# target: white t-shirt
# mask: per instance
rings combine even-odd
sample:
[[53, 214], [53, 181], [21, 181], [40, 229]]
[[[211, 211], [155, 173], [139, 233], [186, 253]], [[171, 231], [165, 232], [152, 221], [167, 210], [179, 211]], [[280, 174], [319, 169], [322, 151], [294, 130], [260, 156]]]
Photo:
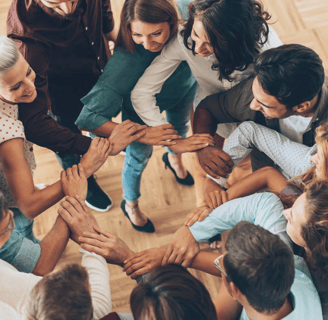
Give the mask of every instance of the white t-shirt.
[[304, 117], [296, 115], [294, 115], [284, 119], [279, 119], [280, 131], [283, 135], [287, 137], [291, 140], [295, 142], [302, 143], [303, 145], [303, 134], [309, 130], [309, 125], [312, 119], [312, 117]]
[[[31, 274], [20, 272], [15, 268], [6, 262], [0, 259], [0, 282], [1, 286], [0, 293], [0, 307], [1, 309], [0, 316], [2, 316], [2, 305], [4, 306], [5, 314], [12, 316], [11, 320], [25, 318], [26, 310], [26, 305], [31, 291], [34, 287], [42, 278], [33, 274]], [[111, 296], [110, 290], [108, 266], [106, 260], [102, 257], [94, 253], [89, 252], [80, 248], [80, 252], [82, 256], [82, 260], [81, 265], [85, 267], [88, 271], [93, 309], [93, 319], [95, 320], [103, 317], [112, 311]], [[4, 318], [0, 317], [1, 320]]]

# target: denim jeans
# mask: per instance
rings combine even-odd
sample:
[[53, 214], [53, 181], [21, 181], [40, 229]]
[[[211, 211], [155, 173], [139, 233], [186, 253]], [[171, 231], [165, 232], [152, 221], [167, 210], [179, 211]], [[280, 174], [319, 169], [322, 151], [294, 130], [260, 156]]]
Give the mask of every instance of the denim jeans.
[[22, 214], [18, 208], [10, 208], [10, 210], [12, 210], [14, 214], [14, 218], [16, 226], [15, 230], [19, 232], [21, 234], [26, 238], [33, 241], [35, 243], [39, 243], [40, 241], [34, 236], [33, 231], [33, 226], [34, 220], [28, 218]]
[[[61, 126], [69, 129], [74, 133], [82, 134], [81, 133], [81, 132], [75, 124], [76, 119], [71, 117], [62, 116], [58, 116], [54, 115], [50, 112], [47, 113]], [[62, 158], [59, 155], [55, 154], [58, 161], [60, 165], [65, 171], [67, 168], [71, 168], [74, 164], [78, 164], [80, 161], [80, 155], [73, 154], [69, 154]]]
[[[133, 202], [137, 200], [141, 196], [140, 191], [141, 177], [144, 170], [145, 169], [152, 154], [153, 146], [137, 142], [133, 142], [126, 148], [126, 154], [122, 172], [123, 198], [128, 201]], [[166, 110], [166, 118], [168, 122], [174, 126], [175, 130], [177, 130], [179, 135], [185, 138], [189, 129], [189, 119], [194, 97], [194, 91], [190, 90], [191, 94], [180, 102], [180, 103], [168, 110]], [[169, 153], [176, 154], [168, 148], [167, 149]]]

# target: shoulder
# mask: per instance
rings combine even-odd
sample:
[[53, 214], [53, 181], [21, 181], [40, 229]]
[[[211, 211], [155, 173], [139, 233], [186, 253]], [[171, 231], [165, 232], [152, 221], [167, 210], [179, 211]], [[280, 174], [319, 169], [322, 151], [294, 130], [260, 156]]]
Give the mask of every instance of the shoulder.
[[[183, 43], [183, 39], [180, 33], [180, 27], [177, 34], [166, 44], [162, 50], [161, 55], [167, 59], [179, 59], [182, 61], [186, 59], [185, 56], [185, 50], [187, 50], [187, 48], [185, 48]], [[192, 52], [189, 50], [188, 50], [188, 51]]]
[[7, 105], [6, 109], [1, 108], [0, 111], [0, 144], [6, 141], [16, 138], [20, 138], [25, 139], [24, 129], [23, 125], [21, 121], [17, 120], [16, 115], [17, 117], [17, 111], [18, 107], [17, 105], [13, 106], [11, 106]]
[[132, 54], [127, 52], [123, 49], [119, 48], [116, 48], [113, 55], [109, 60], [106, 65], [104, 69], [104, 73], [100, 77], [97, 86], [101, 85], [100, 86], [108, 88], [109, 86], [113, 90], [118, 93], [126, 93], [131, 92], [137, 82], [144, 72], [149, 66], [157, 55], [151, 52], [147, 52], [147, 50], [142, 50], [142, 48], [138, 47], [136, 53]]
[[314, 285], [308, 268], [303, 258], [298, 256], [294, 256], [295, 260], [295, 278], [291, 290], [294, 300], [294, 307], [295, 319], [311, 319], [322, 319], [322, 312], [320, 299], [317, 291]]
[[9, 9], [7, 19], [7, 35], [12, 35], [10, 34], [25, 36], [32, 34], [33, 26], [35, 22], [40, 20], [41, 16], [45, 20], [46, 15], [43, 11], [38, 4], [36, 0], [13, 0]]

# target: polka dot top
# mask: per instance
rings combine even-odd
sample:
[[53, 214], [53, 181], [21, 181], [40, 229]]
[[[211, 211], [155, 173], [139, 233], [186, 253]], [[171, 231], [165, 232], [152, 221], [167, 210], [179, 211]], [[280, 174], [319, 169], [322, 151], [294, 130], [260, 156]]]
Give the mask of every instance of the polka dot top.
[[[4, 102], [0, 100], [0, 143], [4, 142], [8, 140], [16, 138], [20, 138], [24, 139], [24, 149], [25, 157], [31, 171], [32, 176], [35, 169], [36, 165], [33, 150], [33, 144], [26, 140], [25, 136], [24, 129], [22, 122], [18, 120], [18, 105], [14, 105]], [[0, 190], [4, 195], [10, 207], [17, 207], [11, 193], [6, 180], [3, 169], [0, 164]]]

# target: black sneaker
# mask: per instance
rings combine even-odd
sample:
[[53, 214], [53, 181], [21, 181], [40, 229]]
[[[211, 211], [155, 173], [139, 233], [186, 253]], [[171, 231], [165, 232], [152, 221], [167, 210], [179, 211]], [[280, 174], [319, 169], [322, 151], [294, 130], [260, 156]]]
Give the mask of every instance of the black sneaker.
[[95, 179], [94, 176], [92, 176], [88, 178], [88, 190], [87, 197], [85, 202], [88, 207], [94, 210], [101, 212], [105, 212], [109, 210], [112, 206], [113, 204], [111, 198], [100, 188]]

